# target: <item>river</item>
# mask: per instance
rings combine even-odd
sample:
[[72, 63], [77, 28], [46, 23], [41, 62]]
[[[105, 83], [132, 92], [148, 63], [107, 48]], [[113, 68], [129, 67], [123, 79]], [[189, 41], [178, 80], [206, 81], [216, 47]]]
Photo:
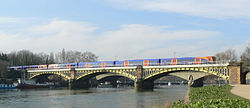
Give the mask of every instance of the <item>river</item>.
[[137, 92], [132, 88], [128, 89], [122, 88], [91, 88], [87, 90], [77, 90], [61, 89], [63, 88], [57, 89], [46, 89], [20, 90], [16, 89], [12, 90], [0, 90], [0, 107], [3, 108], [148, 108], [155, 107], [157, 108], [163, 106], [168, 102], [172, 102], [181, 99], [183, 99], [187, 90], [187, 86], [166, 86], [154, 89], [154, 91]]

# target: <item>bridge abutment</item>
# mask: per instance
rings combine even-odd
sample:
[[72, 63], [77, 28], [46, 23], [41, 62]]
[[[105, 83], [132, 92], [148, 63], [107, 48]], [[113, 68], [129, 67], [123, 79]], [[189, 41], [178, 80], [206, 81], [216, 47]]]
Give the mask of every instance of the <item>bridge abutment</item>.
[[77, 81], [74, 79], [70, 79], [69, 82], [69, 88], [72, 89], [79, 89], [77, 88], [85, 89], [90, 87], [90, 85], [89, 80], [85, 80]]
[[228, 65], [229, 71], [229, 84], [243, 84], [244, 82], [244, 76], [242, 72], [242, 63], [230, 63], [229, 67]]

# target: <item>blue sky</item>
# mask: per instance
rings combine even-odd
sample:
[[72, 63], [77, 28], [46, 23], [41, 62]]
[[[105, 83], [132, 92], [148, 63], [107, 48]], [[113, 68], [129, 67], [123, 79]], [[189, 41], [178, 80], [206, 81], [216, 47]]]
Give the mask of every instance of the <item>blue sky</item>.
[[234, 49], [239, 53], [243, 51], [247, 44], [250, 44], [250, 0], [209, 0], [205, 1], [195, 0], [180, 0], [176, 1], [170, 0], [0, 0], [0, 41], [1, 51], [5, 52], [9, 52], [23, 49], [27, 49], [37, 53], [42, 52], [48, 53], [52, 51], [57, 52], [64, 48], [67, 50], [91, 51], [98, 55], [101, 60], [126, 59], [153, 58], [178, 57], [187, 56], [209, 56], [230, 48]]

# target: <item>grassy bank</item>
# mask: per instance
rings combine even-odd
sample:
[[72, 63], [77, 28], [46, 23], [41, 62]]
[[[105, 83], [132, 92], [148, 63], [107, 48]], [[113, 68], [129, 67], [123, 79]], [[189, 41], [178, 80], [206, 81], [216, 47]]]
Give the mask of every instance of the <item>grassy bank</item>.
[[232, 86], [227, 85], [217, 86], [219, 85], [216, 85], [212, 86], [207, 86], [199, 88], [192, 88], [189, 94], [189, 98], [191, 102], [187, 104], [184, 104], [184, 100], [180, 100], [174, 103], [173, 104], [172, 106], [173, 108], [178, 107], [178, 108], [180, 107], [184, 108], [188, 107], [192, 108], [194, 107], [198, 108], [203, 107], [209, 108], [220, 107], [226, 108], [224, 107], [231, 108], [250, 108], [250, 100], [244, 99], [235, 95], [233, 95], [230, 91], [232, 87]]

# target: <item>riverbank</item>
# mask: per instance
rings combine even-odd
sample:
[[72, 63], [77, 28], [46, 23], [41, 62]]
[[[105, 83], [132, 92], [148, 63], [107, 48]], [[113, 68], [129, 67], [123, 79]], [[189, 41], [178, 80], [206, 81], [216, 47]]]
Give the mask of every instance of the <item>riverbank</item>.
[[245, 99], [235, 95], [231, 93], [232, 86], [228, 85], [224, 85], [220, 86], [218, 85], [214, 85], [212, 86], [208, 86], [197, 88], [191, 88], [189, 95], [190, 102], [189, 103], [185, 103], [184, 100], [180, 100], [176, 102], [173, 103], [172, 108], [181, 107], [189, 107], [191, 108], [196, 107], [194, 108], [206, 107], [210, 108], [217, 107], [235, 107], [250, 108], [250, 100]]

